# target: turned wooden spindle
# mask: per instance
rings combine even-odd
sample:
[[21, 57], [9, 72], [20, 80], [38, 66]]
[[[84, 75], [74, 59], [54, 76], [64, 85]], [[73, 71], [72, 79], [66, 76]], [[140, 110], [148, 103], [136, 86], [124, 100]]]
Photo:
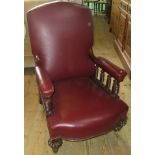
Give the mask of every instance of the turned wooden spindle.
[[104, 81], [104, 71], [102, 69], [100, 75], [100, 81], [102, 85]]
[[95, 77], [97, 80], [98, 76], [98, 67], [99, 66], [95, 65], [96, 71]]
[[110, 91], [111, 80], [111, 76], [109, 74], [107, 77], [106, 86], [106, 90]]
[[119, 81], [115, 80], [113, 81], [112, 94], [115, 98], [116, 97], [118, 96], [119, 90], [120, 84], [119, 86]]

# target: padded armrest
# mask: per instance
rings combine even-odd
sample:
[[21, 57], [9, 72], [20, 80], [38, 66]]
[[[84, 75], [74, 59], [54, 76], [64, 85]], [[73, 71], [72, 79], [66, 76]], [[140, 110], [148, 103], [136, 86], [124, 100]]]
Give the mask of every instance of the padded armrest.
[[42, 97], [49, 97], [53, 94], [54, 90], [54, 87], [46, 72], [38, 66], [36, 66], [35, 69], [37, 80], [41, 94], [44, 96]]
[[127, 72], [119, 67], [112, 63], [106, 59], [102, 57], [93, 57], [93, 59], [95, 63], [96, 64], [109, 74], [119, 81], [123, 81], [123, 80], [127, 74]]

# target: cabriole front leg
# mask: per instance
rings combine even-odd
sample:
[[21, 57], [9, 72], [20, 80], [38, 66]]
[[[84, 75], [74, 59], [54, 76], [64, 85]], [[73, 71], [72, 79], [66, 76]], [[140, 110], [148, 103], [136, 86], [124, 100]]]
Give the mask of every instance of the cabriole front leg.
[[57, 153], [59, 148], [62, 144], [63, 142], [61, 138], [55, 139], [51, 139], [51, 137], [48, 141], [48, 144], [52, 149], [54, 153]]
[[127, 118], [123, 119], [122, 119], [119, 121], [114, 129], [115, 133], [116, 132], [121, 130], [123, 126], [125, 126], [127, 122]]

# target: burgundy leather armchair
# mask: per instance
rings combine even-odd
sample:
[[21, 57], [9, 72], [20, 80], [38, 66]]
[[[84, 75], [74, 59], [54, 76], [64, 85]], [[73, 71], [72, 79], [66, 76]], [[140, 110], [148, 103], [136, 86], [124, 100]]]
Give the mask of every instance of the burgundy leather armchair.
[[70, 140], [72, 141], [83, 140], [95, 137], [113, 130], [116, 131], [120, 130], [126, 122], [127, 118], [128, 106], [118, 97], [119, 87], [119, 83], [123, 80], [126, 75], [125, 71], [104, 58], [100, 57], [95, 57], [92, 50], [93, 42], [93, 26], [91, 13], [89, 9], [78, 4], [63, 2], [53, 2], [31, 9], [27, 14], [28, 24], [32, 50], [36, 63], [35, 70], [40, 94], [41, 102], [45, 110], [47, 119], [47, 124], [50, 136], [48, 143], [52, 148], [54, 152], [57, 152], [59, 147], [62, 145], [62, 140]]

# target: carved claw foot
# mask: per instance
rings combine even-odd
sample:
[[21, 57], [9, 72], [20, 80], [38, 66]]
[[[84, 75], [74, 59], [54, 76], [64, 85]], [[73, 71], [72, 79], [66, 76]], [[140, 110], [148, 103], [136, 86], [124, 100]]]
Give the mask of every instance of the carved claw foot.
[[48, 141], [48, 144], [52, 149], [54, 153], [57, 153], [59, 148], [62, 144], [63, 143], [61, 138], [57, 139], [53, 139], [52, 141], [51, 137]]
[[120, 131], [122, 127], [126, 125], [127, 121], [127, 119], [123, 119], [121, 120], [120, 120], [114, 129], [114, 131]]

